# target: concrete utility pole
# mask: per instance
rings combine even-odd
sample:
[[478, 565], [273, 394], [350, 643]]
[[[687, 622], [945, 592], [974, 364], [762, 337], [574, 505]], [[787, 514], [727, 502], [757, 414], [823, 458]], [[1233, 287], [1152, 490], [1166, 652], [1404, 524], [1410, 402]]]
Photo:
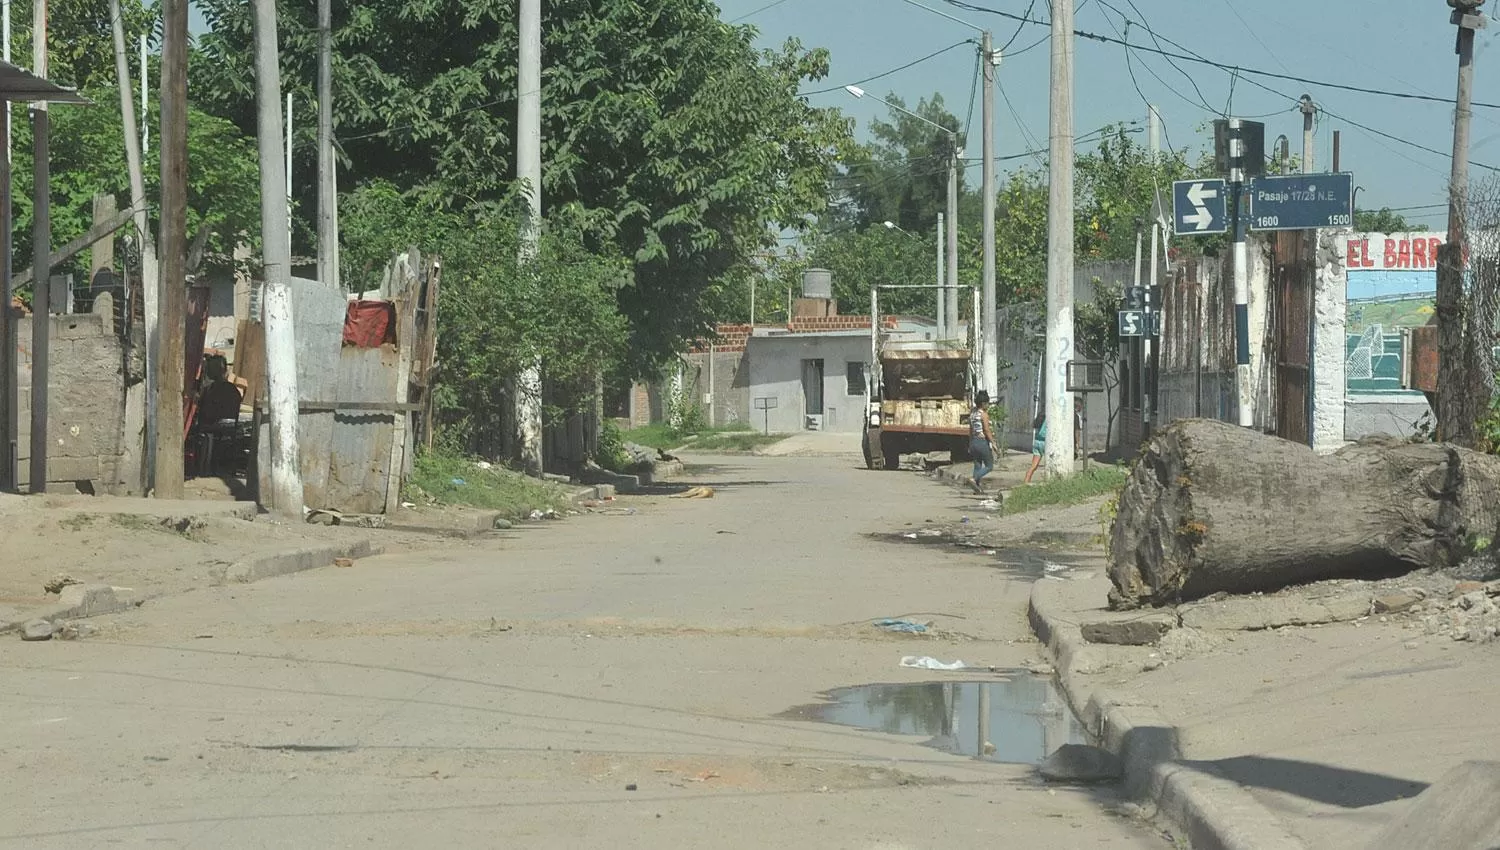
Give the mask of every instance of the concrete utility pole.
[[[141, 107], [140, 116], [141, 133], [140, 137], [142, 154], [149, 151], [149, 98], [148, 43], [146, 34], [142, 34], [139, 38], [139, 52]], [[128, 87], [128, 69], [121, 79], [121, 85]], [[116, 12], [115, 17], [120, 17]]]
[[[947, 190], [945, 225], [946, 273], [942, 278], [949, 287], [958, 286], [958, 185], [959, 163], [962, 151], [957, 148], [957, 141], [955, 136], [949, 164], [950, 169]], [[939, 291], [943, 299], [945, 320], [945, 338], [955, 338], [959, 322], [958, 291], [955, 287]]]
[[[982, 271], [983, 385], [993, 400], [999, 398], [996, 272], [995, 223], [997, 194], [994, 145], [995, 73], [1000, 61], [998, 53], [993, 50], [991, 32], [985, 29], [981, 37], [981, 61], [984, 90], [982, 116], [983, 125], [982, 140], [982, 238], [983, 252]], [[1069, 191], [1071, 199], [1071, 140], [1068, 147], [1069, 163]], [[1065, 0], [1070, 18], [1072, 0]], [[1071, 97], [1071, 63], [1069, 77], [1069, 91]], [[1071, 127], [1071, 101], [1069, 107], [1069, 123]], [[1068, 35], [1071, 40], [1071, 22]], [[1069, 241], [1071, 246], [1071, 223]], [[1071, 200], [1069, 220], [1071, 222]], [[1054, 84], [1054, 105], [1056, 89]]]
[[[518, 115], [517, 126], [517, 175], [523, 186], [527, 202], [521, 233], [520, 261], [523, 274], [539, 274], [536, 267], [542, 220], [541, 109], [541, 0], [520, 0], [519, 21]], [[535, 362], [527, 365], [517, 380], [515, 407], [522, 465], [528, 474], [541, 475], [544, 466], [543, 440], [541, 363]]]
[[1067, 365], [1073, 352], [1074, 195], [1073, 34], [1074, 0], [1054, 0], [1051, 24], [1051, 68], [1048, 245], [1045, 360], [1046, 417], [1048, 423], [1045, 458], [1047, 475], [1054, 477], [1072, 474], [1074, 461], [1074, 403], [1067, 389]]
[[333, 105], [331, 55], [331, 0], [318, 0], [318, 38], [319, 46], [318, 89], [318, 167], [319, 189], [318, 222], [318, 256], [319, 280], [324, 284], [338, 288], [340, 284], [336, 163], [334, 155], [333, 134]]
[[297, 384], [295, 340], [291, 292], [289, 209], [284, 196], [285, 176], [283, 172], [278, 33], [275, 0], [254, 0], [258, 121], [258, 141], [263, 237], [263, 318], [271, 436], [269, 509], [288, 519], [300, 519], [304, 508], [298, 440], [299, 394]]
[[956, 322], [949, 318], [947, 311], [947, 292], [945, 288], [946, 274], [945, 235], [945, 217], [944, 213], [938, 213], [936, 243], [937, 241], [937, 274], [936, 307], [937, 339], [942, 340], [950, 337], [949, 329], [951, 324], [956, 327]]
[[184, 428], [187, 227], [187, 171], [186, 142], [188, 17], [187, 0], [162, 0], [163, 30], [160, 105], [160, 167], [161, 189], [159, 282], [160, 341], [154, 493], [160, 498], [182, 498], [184, 479]]
[[[145, 140], [144, 124], [138, 134], [132, 98], [124, 30], [119, 0], [110, 0], [109, 9], [111, 14], [117, 78], [136, 240], [140, 248], [140, 266], [145, 332], [144, 370], [145, 386], [146, 461], [143, 465], [147, 491], [151, 490], [154, 477], [158, 420], [157, 416], [158, 304], [158, 288], [159, 274], [154, 238], [150, 228], [146, 199], [142, 159]], [[147, 65], [142, 61], [142, 95], [146, 92], [144, 75]]]
[[[50, 296], [50, 187], [49, 134], [50, 126], [48, 104], [44, 99], [32, 104], [34, 163], [33, 233], [33, 323], [30, 458], [29, 470], [30, 493], [45, 493], [47, 479], [49, 378], [51, 309]], [[45, 80], [48, 76], [47, 29], [47, 0], [35, 0], [33, 15], [33, 39], [34, 73]]]
[[[1142, 397], [1143, 436], [1149, 436], [1152, 428], [1154, 410], [1152, 392], [1156, 375], [1155, 362], [1153, 355], [1155, 347], [1148, 326], [1148, 333], [1142, 338], [1143, 348], [1142, 368], [1144, 377]], [[1161, 235], [1161, 217], [1154, 208], [1152, 212], [1149, 270], [1144, 298], [1148, 321], [1154, 328], [1154, 320], [1150, 317], [1153, 308], [1152, 293], [1159, 283], [1158, 262], [1158, 246]], [[1160, 115], [1156, 105], [1148, 105], [1148, 140], [1151, 165], [1153, 169], [1159, 167], [1161, 152]]]
[[1476, 30], [1486, 27], [1487, 19], [1478, 10], [1485, 0], [1447, 0], [1453, 11], [1451, 21], [1457, 27], [1456, 52], [1459, 58], [1449, 196], [1449, 208], [1446, 240], [1439, 250], [1435, 303], [1438, 327], [1439, 369], [1437, 400], [1438, 431], [1441, 439], [1472, 446], [1478, 413], [1490, 400], [1475, 398], [1481, 376], [1474, 375], [1464, 340], [1463, 314], [1464, 284], [1464, 256], [1467, 234], [1468, 164], [1472, 107], [1474, 44]]
[[1314, 172], [1315, 151], [1314, 146], [1314, 124], [1317, 108], [1310, 96], [1305, 94], [1301, 97], [1300, 110], [1303, 114], [1303, 132], [1302, 173], [1306, 174]]
[[[0, 462], [0, 489], [17, 490], [19, 482], [19, 396], [17, 382], [17, 325], [11, 309], [13, 295], [12, 276], [13, 225], [11, 193], [12, 180], [11, 161], [12, 143], [10, 102], [0, 100], [5, 141], [5, 158], [0, 164], [0, 187], [4, 187], [0, 201], [0, 392]], [[11, 0], [0, 0], [0, 54], [6, 62], [11, 62]]]

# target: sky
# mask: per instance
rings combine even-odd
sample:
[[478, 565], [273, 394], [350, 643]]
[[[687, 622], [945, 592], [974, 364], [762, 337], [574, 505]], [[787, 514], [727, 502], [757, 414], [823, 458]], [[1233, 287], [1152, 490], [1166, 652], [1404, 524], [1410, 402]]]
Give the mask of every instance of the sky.
[[[1228, 72], [1179, 60], [1180, 70], [1158, 55], [1128, 49], [1079, 37], [1075, 49], [1075, 127], [1078, 136], [1107, 124], [1134, 121], [1144, 128], [1148, 102], [1156, 104], [1163, 118], [1167, 145], [1201, 151], [1211, 139], [1211, 121], [1226, 113], [1265, 122], [1267, 149], [1278, 135], [1288, 135], [1294, 155], [1302, 150], [1302, 119], [1292, 100], [1306, 93], [1332, 114], [1320, 114], [1315, 139], [1315, 170], [1331, 168], [1332, 130], [1341, 130], [1341, 169], [1353, 173], [1359, 208], [1433, 206], [1402, 212], [1412, 222], [1443, 230], [1452, 138], [1452, 105], [1372, 95]], [[1120, 13], [1131, 19], [1129, 42], [1151, 46], [1151, 37], [1139, 24], [1217, 63], [1366, 88], [1453, 98], [1456, 81], [1455, 31], [1444, 2], [1400, 0], [1134, 0], [1076, 0], [1075, 29], [1118, 38], [1127, 29]], [[977, 47], [967, 44], [874, 81], [859, 83], [972, 37], [979, 31], [899, 0], [718, 0], [726, 21], [756, 26], [763, 46], [777, 46], [789, 38], [832, 51], [831, 78], [804, 86], [811, 102], [840, 108], [857, 119], [862, 139], [867, 122], [888, 112], [878, 101], [852, 98], [841, 86], [857, 83], [874, 96], [898, 95], [909, 105], [937, 91], [962, 122], [969, 116]], [[1047, 147], [1050, 76], [1048, 28], [963, 9], [941, 0], [920, 0], [928, 6], [992, 31], [997, 48], [1010, 44], [998, 69], [995, 124], [997, 157]], [[1500, 53], [1492, 50], [1496, 28], [1480, 31], [1476, 44], [1474, 100], [1500, 103]], [[1475, 108], [1470, 162], [1500, 165], [1500, 108]], [[969, 4], [1049, 21], [1051, 0], [969, 0]], [[980, 105], [975, 99], [967, 156], [979, 155]], [[1428, 152], [1357, 127], [1356, 123], [1438, 152]], [[1471, 164], [1474, 181], [1496, 173]], [[978, 185], [978, 163], [973, 164], [969, 185]], [[1286, 95], [1255, 87], [1252, 80]], [[1011, 163], [1000, 162], [1001, 179]]]

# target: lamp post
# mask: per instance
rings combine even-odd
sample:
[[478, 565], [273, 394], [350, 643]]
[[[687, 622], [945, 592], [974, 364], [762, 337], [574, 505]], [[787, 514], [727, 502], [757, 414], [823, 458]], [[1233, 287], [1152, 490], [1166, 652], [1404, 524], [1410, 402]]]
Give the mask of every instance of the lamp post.
[[[957, 303], [956, 290], [946, 290], [941, 285], [945, 280], [950, 284], [957, 284], [957, 229], [958, 161], [962, 154], [958, 144], [958, 133], [910, 110], [869, 94], [862, 88], [851, 85], [844, 87], [846, 91], [857, 99], [868, 97], [881, 103], [893, 110], [912, 117], [945, 133], [950, 141], [950, 151], [945, 221], [946, 227], [946, 251], [947, 275], [939, 275], [939, 296], [945, 309], [939, 309], [938, 314], [939, 323], [938, 336], [945, 339], [957, 324]], [[954, 292], [953, 298], [946, 298], [946, 292]], [[894, 223], [886, 222], [887, 227], [894, 227]]]

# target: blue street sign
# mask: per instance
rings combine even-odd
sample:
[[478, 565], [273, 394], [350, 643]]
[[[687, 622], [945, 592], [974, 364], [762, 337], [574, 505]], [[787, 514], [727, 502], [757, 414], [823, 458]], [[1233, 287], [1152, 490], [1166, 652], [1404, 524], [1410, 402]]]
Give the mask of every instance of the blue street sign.
[[1173, 233], [1178, 236], [1220, 234], [1228, 230], [1227, 201], [1227, 186], [1223, 179], [1205, 179], [1173, 182]]
[[1147, 319], [1145, 313], [1139, 310], [1121, 310], [1118, 314], [1118, 329], [1120, 337], [1139, 337], [1145, 335]]
[[1325, 173], [1256, 178], [1251, 185], [1250, 229], [1260, 231], [1293, 230], [1349, 226], [1353, 224], [1352, 174]]

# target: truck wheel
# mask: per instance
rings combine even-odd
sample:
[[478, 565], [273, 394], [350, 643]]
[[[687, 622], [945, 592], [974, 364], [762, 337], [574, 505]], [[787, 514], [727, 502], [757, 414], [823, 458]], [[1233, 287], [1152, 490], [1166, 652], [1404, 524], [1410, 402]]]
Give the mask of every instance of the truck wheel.
[[874, 470], [878, 468], [874, 460], [874, 456], [872, 451], [870, 431], [865, 430], [862, 435], [862, 452], [865, 464], [867, 469]]

